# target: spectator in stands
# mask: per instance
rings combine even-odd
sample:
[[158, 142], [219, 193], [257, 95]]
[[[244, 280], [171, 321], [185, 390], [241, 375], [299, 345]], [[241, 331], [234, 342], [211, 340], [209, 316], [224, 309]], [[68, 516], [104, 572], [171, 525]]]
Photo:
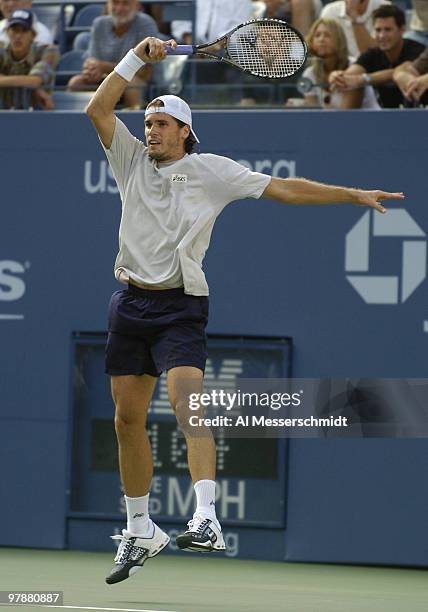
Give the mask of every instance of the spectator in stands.
[[[344, 71], [354, 60], [349, 56], [345, 34], [339, 22], [334, 19], [319, 18], [312, 26], [307, 37], [308, 48], [312, 58], [312, 65], [304, 70], [303, 77], [307, 79], [312, 87], [305, 96], [305, 105], [320, 106], [324, 108], [341, 108], [343, 101], [343, 93], [338, 91], [330, 91], [329, 76], [335, 71]], [[372, 87], [363, 87], [364, 95], [360, 101], [360, 106], [364, 108], [379, 108]]]
[[[22, 8], [30, 11], [32, 7], [32, 0], [0, 0], [0, 9], [4, 18], [0, 22], [0, 43], [4, 43], [6, 44], [9, 42], [7, 34], [7, 22], [15, 9]], [[33, 14], [33, 28], [36, 34], [35, 43], [43, 45], [48, 45], [53, 43], [53, 36], [47, 27], [37, 19], [36, 15]]]
[[24, 9], [18, 9], [13, 12], [8, 21], [6, 28], [9, 40], [8, 44], [0, 43], [0, 100], [3, 109], [24, 108], [24, 88], [31, 89], [29, 105], [40, 110], [49, 110], [53, 109], [51, 93], [55, 78], [55, 70], [59, 57], [58, 49], [54, 46], [39, 45], [35, 43], [36, 33], [34, 27], [34, 20], [32, 12]]
[[275, 18], [282, 19], [288, 22], [304, 35], [306, 35], [314, 21], [321, 11], [322, 5], [321, 0], [264, 0], [266, 9], [262, 17], [269, 18]]
[[412, 103], [417, 103], [428, 104], [428, 48], [426, 48], [416, 60], [412, 62], [406, 62], [396, 68], [393, 76], [394, 80], [399, 87], [404, 97]]
[[163, 12], [163, 8], [162, 4], [154, 3], [148, 4], [143, 6], [144, 11], [154, 19], [157, 25], [159, 32], [167, 39], [171, 38], [170, 26], [169, 22], [164, 21]]
[[292, 0], [264, 0], [265, 9], [260, 18], [274, 18], [284, 20], [291, 23], [292, 5]]
[[337, 0], [324, 6], [321, 13], [321, 17], [337, 19], [341, 24], [344, 30], [347, 40], [350, 56], [357, 57], [369, 48], [376, 45], [376, 41], [372, 38], [370, 33], [372, 12], [384, 4], [389, 4], [388, 0]]
[[428, 47], [428, 0], [413, 0], [413, 11], [409, 30], [406, 32], [405, 37], [420, 43]]
[[[127, 52], [145, 38], [150, 36], [157, 37], [158, 33], [156, 22], [149, 16], [139, 11], [139, 0], [109, 0], [109, 14], [95, 19], [91, 33], [91, 40], [88, 52], [89, 57], [85, 60], [82, 73], [71, 78], [68, 85], [69, 89], [76, 91], [96, 89], [101, 81], [108, 75]], [[147, 65], [140, 70], [124, 94], [124, 104], [129, 109], [139, 109], [141, 105], [141, 89], [151, 78], [151, 67]]]
[[173, 21], [171, 25], [171, 31], [174, 39], [185, 44], [201, 44], [212, 41], [226, 33], [237, 25], [252, 18], [252, 0], [234, 0], [233, 4], [230, 0], [196, 0], [197, 19], [196, 26], [196, 36], [192, 37], [192, 25], [190, 21]]
[[385, 108], [397, 108], [404, 103], [404, 98], [399, 88], [394, 85], [393, 78], [394, 68], [406, 61], [416, 59], [425, 47], [417, 42], [402, 38], [405, 31], [405, 14], [397, 5], [383, 5], [373, 12], [374, 33], [376, 41], [376, 45], [360, 55], [356, 62], [345, 71], [336, 71], [330, 75], [330, 83], [333, 90], [345, 91], [343, 108], [357, 108], [361, 105], [362, 92], [361, 88], [369, 84], [373, 85], [377, 92], [380, 105]]

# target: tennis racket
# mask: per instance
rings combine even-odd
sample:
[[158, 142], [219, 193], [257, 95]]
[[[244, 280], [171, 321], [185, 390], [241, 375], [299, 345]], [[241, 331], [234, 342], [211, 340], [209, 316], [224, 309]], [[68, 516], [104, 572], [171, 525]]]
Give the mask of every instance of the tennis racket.
[[286, 22], [276, 19], [254, 19], [239, 25], [220, 38], [210, 43], [199, 45], [178, 45], [175, 49], [166, 46], [167, 55], [197, 55], [223, 62], [258, 77], [273, 78], [285, 78], [290, 77], [298, 72], [304, 64], [307, 56], [307, 47], [303, 36]]

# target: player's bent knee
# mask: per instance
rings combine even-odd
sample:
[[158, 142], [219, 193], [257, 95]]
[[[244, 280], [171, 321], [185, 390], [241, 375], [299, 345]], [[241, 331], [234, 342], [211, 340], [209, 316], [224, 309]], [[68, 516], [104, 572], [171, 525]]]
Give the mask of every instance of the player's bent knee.
[[117, 412], [114, 420], [115, 428], [117, 436], [121, 438], [133, 436], [140, 433], [145, 430], [146, 420], [144, 417], [142, 419], [141, 415], [135, 416], [129, 413], [122, 414], [119, 412]]
[[189, 429], [189, 418], [195, 414], [194, 412], [190, 410], [189, 405], [187, 399], [182, 401], [178, 401], [173, 407], [178, 425], [185, 435]]

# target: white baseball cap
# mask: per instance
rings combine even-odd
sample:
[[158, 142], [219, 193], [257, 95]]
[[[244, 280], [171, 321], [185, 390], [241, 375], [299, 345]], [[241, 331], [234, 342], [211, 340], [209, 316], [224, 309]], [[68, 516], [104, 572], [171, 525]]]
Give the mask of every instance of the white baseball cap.
[[[189, 125], [191, 133], [196, 141], [196, 142], [200, 142], [193, 129], [192, 128], [192, 115], [190, 107], [184, 100], [177, 96], [173, 95], [163, 95], [156, 98], [148, 105], [151, 108], [146, 108], [145, 115], [148, 115], [159, 112], [164, 112], [188, 125]], [[164, 105], [162, 107], [150, 106], [150, 105], [157, 101], [161, 101]]]

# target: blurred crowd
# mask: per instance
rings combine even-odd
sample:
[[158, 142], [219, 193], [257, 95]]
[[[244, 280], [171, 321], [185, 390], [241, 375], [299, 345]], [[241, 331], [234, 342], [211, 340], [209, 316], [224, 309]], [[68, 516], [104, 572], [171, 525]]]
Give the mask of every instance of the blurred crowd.
[[[93, 91], [130, 49], [147, 36], [156, 36], [166, 40], [173, 38], [182, 44], [201, 44], [215, 40], [238, 24], [254, 18], [275, 18], [287, 21], [306, 37], [310, 57], [303, 71], [290, 84], [291, 95], [282, 102], [287, 107], [317, 107], [335, 109], [415, 107], [428, 104], [428, 0], [333, 0], [200, 0], [196, 0], [196, 25], [194, 33], [191, 21], [178, 18], [159, 3], [135, 0], [108, 0], [106, 4], [77, 1], [67, 5], [67, 11], [61, 3], [45, 5], [40, 1], [32, 4], [32, 0], [0, 0], [0, 107], [6, 109], [33, 108], [43, 110], [55, 109], [55, 90], [64, 89], [67, 93]], [[122, 108], [132, 110], [142, 108], [152, 85], [159, 86], [164, 92], [181, 93], [189, 74], [185, 71], [187, 59], [181, 59], [167, 67], [145, 66], [130, 84], [121, 101]], [[263, 94], [256, 95], [246, 81], [244, 85], [238, 72], [218, 66], [204, 67], [193, 74], [192, 79], [210, 85], [226, 83], [235, 86], [234, 102], [243, 107], [263, 102]]]

